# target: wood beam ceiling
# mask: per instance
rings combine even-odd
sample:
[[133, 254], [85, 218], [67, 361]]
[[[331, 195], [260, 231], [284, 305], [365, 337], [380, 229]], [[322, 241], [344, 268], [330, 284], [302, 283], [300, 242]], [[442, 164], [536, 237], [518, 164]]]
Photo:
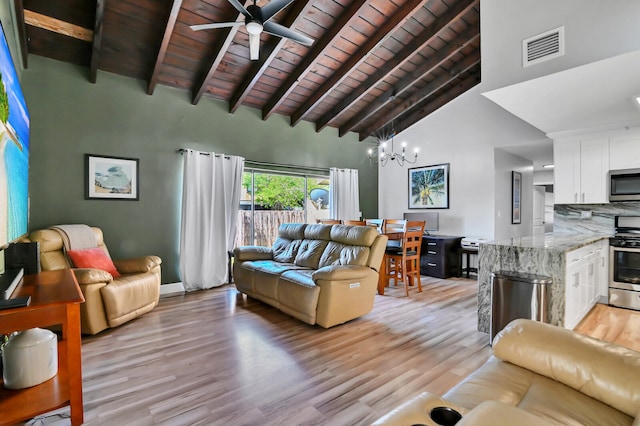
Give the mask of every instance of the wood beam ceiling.
[[96, 5], [95, 23], [92, 42], [92, 51], [90, 65], [89, 79], [92, 83], [96, 83], [97, 79], [97, 71], [98, 71], [101, 53], [103, 29], [104, 13], [104, 4], [105, 0], [97, 0]]
[[182, 4], [182, 0], [173, 0], [171, 8], [165, 26], [165, 30], [163, 36], [148, 84], [147, 90], [147, 94], [152, 95], [156, 87], [163, 64], [167, 53], [167, 49], [176, 24], [177, 18]]

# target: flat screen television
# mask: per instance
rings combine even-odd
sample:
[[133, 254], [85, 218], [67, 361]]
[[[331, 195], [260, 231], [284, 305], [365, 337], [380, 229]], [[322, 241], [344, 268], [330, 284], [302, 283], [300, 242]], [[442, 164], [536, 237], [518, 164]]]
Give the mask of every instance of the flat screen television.
[[2, 35], [0, 42], [0, 150], [3, 160], [0, 164], [0, 249], [4, 248], [11, 242], [26, 234], [28, 230], [29, 202], [28, 189], [29, 157], [30, 146], [29, 137], [30, 117], [4, 31], [0, 23]]

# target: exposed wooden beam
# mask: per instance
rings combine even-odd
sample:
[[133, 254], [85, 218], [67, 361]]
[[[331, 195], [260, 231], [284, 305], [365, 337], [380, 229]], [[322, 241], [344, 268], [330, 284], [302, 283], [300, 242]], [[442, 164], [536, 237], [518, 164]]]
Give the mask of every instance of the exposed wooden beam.
[[480, 63], [480, 53], [478, 52], [473, 55], [466, 58], [460, 63], [453, 74], [444, 74], [433, 80], [423, 88], [398, 104], [390, 111], [386, 113], [383, 117], [378, 118], [372, 125], [360, 132], [360, 141], [373, 134], [379, 129], [384, 127], [426, 99], [435, 94], [467, 73], [473, 68]]
[[398, 122], [394, 126], [397, 133], [401, 132], [446, 104], [455, 98], [461, 95], [475, 86], [480, 83], [480, 79], [479, 75], [469, 75], [449, 90], [436, 98], [424, 104], [402, 116]]
[[26, 24], [78, 39], [89, 42], [93, 42], [93, 31], [79, 26], [28, 10], [24, 10], [24, 20]]
[[16, 26], [18, 30], [18, 35], [21, 54], [22, 65], [25, 70], [28, 66], [28, 48], [26, 32], [26, 27], [24, 13], [24, 6], [22, 0], [14, 0], [14, 7], [16, 15]]
[[383, 81], [393, 73], [408, 62], [416, 53], [421, 51], [436, 37], [453, 22], [460, 20], [464, 14], [479, 3], [479, 0], [464, 0], [457, 3], [434, 21], [434, 23], [427, 28], [398, 52], [394, 56], [391, 60], [387, 62], [379, 68], [372, 74], [350, 94], [320, 118], [316, 123], [316, 131], [318, 132], [325, 128], [329, 123], [346, 111], [354, 104], [360, 100], [381, 81]]
[[176, 24], [178, 14], [182, 4], [182, 0], [173, 0], [172, 6], [168, 15], [162, 40], [158, 52], [152, 73], [148, 83], [147, 94], [152, 95], [157, 84], [167, 51], [168, 46]]
[[[235, 26], [228, 28], [218, 29], [219, 38], [217, 38], [217, 42], [214, 46], [210, 55], [211, 60], [207, 66], [206, 70], [198, 81], [194, 88], [192, 99], [192, 104], [196, 105], [199, 101], [206, 90], [208, 83], [218, 68], [225, 54], [229, 48], [240, 26]], [[243, 15], [238, 13], [236, 9], [227, 2], [229, 14], [222, 18], [223, 22], [244, 19]]]
[[[255, 61], [250, 70], [232, 96], [229, 105], [229, 112], [234, 113], [246, 98], [249, 93], [276, 56], [287, 40], [283, 38], [272, 36], [261, 48], [259, 61]], [[288, 8], [286, 15], [280, 24], [290, 28], [293, 27], [302, 20], [307, 13], [312, 7], [312, 2], [309, 0], [298, 0]]]
[[358, 12], [364, 7], [368, 5], [368, 0], [355, 0], [349, 6], [338, 18], [334, 24], [323, 36], [320, 40], [316, 40], [313, 46], [303, 60], [287, 78], [265, 105], [262, 110], [262, 116], [263, 120], [269, 118], [295, 88], [300, 80], [309, 72], [316, 61], [326, 50], [330, 48], [334, 39], [339, 35], [343, 28], [349, 25], [352, 20], [358, 19]]
[[302, 120], [306, 115], [310, 111], [317, 105], [358, 66], [359, 66], [370, 53], [377, 48], [412, 15], [426, 4], [428, 0], [409, 0], [384, 24], [352, 55], [348, 58], [342, 66], [335, 72], [310, 96], [303, 103], [291, 116], [291, 125], [294, 126]]
[[362, 122], [377, 112], [389, 102], [392, 94], [397, 96], [413, 86], [416, 82], [421, 81], [431, 72], [480, 37], [479, 28], [478, 24], [470, 27], [457, 38], [455, 43], [450, 44], [433, 55], [413, 72], [409, 74], [393, 85], [392, 89], [380, 97], [376, 102], [372, 102], [365, 106], [346, 123], [338, 129], [340, 138], [356, 127]]
[[97, 79], [97, 74], [100, 60], [102, 43], [103, 26], [104, 16], [104, 10], [105, 0], [96, 0], [96, 7], [95, 22], [93, 34], [92, 48], [89, 79], [91, 83], [96, 83]]

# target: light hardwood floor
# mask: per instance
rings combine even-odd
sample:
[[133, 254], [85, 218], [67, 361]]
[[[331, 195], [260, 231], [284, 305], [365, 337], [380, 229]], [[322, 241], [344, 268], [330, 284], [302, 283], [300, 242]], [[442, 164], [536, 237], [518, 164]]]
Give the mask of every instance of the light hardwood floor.
[[[327, 330], [302, 323], [264, 304], [241, 295], [231, 286], [161, 299], [159, 306], [151, 312], [123, 326], [83, 339], [83, 361], [85, 424], [171, 425], [366, 425], [404, 401], [424, 391], [441, 394], [482, 364], [489, 357], [488, 335], [476, 331], [476, 281], [464, 279], [442, 280], [423, 276], [423, 293], [412, 292], [408, 299], [402, 287], [389, 289], [384, 296], [376, 296], [374, 311], [364, 317]], [[640, 313], [623, 310], [623, 314], [610, 314], [612, 307], [594, 310], [580, 326], [582, 332], [637, 347]]]

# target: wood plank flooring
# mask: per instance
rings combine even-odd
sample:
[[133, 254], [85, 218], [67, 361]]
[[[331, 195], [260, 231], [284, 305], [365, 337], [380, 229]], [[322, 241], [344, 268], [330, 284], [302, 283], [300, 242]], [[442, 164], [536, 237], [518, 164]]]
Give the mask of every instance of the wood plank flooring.
[[[232, 285], [163, 299], [154, 311], [120, 327], [83, 339], [83, 361], [85, 424], [172, 425], [366, 425], [404, 401], [424, 391], [441, 394], [482, 364], [489, 357], [488, 335], [476, 331], [476, 280], [423, 278], [423, 293], [412, 292], [408, 299], [402, 287], [387, 289], [385, 296], [376, 296], [374, 311], [364, 317], [327, 330], [302, 323], [264, 304], [239, 294]], [[614, 308], [602, 307], [589, 315], [579, 326], [581, 332], [632, 346], [638, 345], [640, 312], [622, 310], [623, 314], [608, 313]], [[66, 423], [45, 421], [57, 425]]]

